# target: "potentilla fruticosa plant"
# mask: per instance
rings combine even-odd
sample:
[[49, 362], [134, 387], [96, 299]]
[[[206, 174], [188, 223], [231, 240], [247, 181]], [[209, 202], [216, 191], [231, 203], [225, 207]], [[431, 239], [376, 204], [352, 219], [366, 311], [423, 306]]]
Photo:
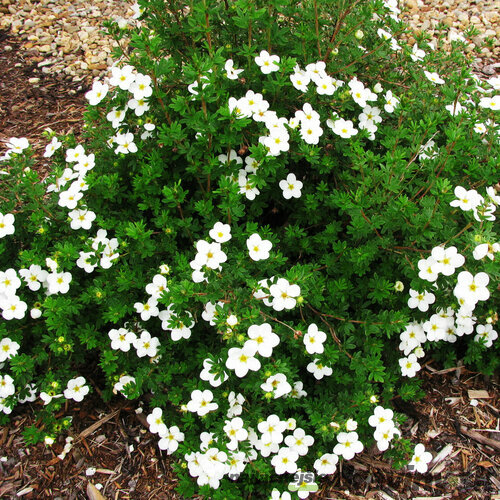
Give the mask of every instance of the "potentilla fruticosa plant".
[[[432, 456], [421, 443], [412, 443], [401, 436], [404, 403], [422, 396], [418, 372], [428, 359], [453, 367], [458, 360], [490, 374], [498, 365], [496, 337], [500, 245], [495, 221], [499, 197], [498, 142], [499, 77], [482, 82], [473, 74], [463, 50], [472, 31], [452, 40], [453, 52], [443, 52], [444, 27], [435, 46], [422, 33], [411, 46], [396, 1], [193, 1], [139, 1], [133, 26], [108, 22], [107, 29], [117, 39], [116, 65], [86, 93], [85, 136], [78, 144], [72, 136], [56, 137], [49, 129], [45, 154], [51, 173], [42, 181], [36, 172], [31, 147], [25, 138], [10, 138], [1, 163], [0, 208], [0, 364], [0, 406], [3, 422], [25, 402], [33, 402], [45, 425], [24, 430], [28, 444], [44, 440], [50, 445], [71, 419], [55, 416], [67, 402], [79, 402], [96, 390], [104, 396], [147, 401], [147, 422], [179, 474], [179, 490], [186, 498], [198, 493], [210, 498], [242, 498], [253, 492], [266, 498], [306, 497], [314, 488], [299, 475], [314, 472], [318, 477], [335, 473], [340, 463], [373, 446], [391, 463], [424, 473]], [[64, 458], [72, 445], [69, 440], [60, 456]]]

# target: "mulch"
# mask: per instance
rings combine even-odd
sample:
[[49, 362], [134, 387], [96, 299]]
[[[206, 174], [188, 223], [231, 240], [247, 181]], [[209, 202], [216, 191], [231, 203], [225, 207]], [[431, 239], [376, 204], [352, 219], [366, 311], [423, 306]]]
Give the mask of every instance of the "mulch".
[[[394, 471], [373, 448], [345, 463], [336, 474], [322, 483], [320, 491], [308, 498], [335, 499], [416, 499], [421, 498], [485, 499], [500, 500], [500, 396], [498, 383], [462, 367], [443, 370], [434, 367], [431, 359], [419, 375], [423, 380], [426, 397], [421, 402], [400, 404], [395, 400], [397, 411], [407, 415], [407, 420], [401, 429], [403, 436], [424, 444], [436, 457], [427, 474], [414, 474], [405, 470]], [[36, 404], [20, 406], [13, 412], [10, 425], [0, 429], [0, 462], [0, 498], [50, 499], [59, 500], [88, 499], [97, 500], [99, 493], [89, 485], [100, 483], [102, 497], [106, 499], [180, 499], [175, 492], [176, 478], [169, 463], [177, 458], [169, 457], [157, 447], [157, 438], [148, 432], [144, 414], [136, 413], [137, 403], [118, 399], [106, 404], [95, 393], [79, 404], [67, 404], [63, 414], [72, 417], [71, 435], [74, 439], [74, 446], [63, 461], [57, 457], [64, 447], [66, 435], [59, 437], [51, 448], [41, 444], [27, 448], [23, 442], [22, 431], [28, 425], [40, 425], [35, 416]], [[86, 88], [67, 81], [60, 77], [42, 73], [36, 60], [24, 58], [15, 39], [4, 32], [0, 34], [0, 143], [12, 137], [27, 137], [40, 158], [47, 141], [40, 133], [48, 127], [61, 134], [72, 132], [80, 136]], [[85, 473], [90, 466], [97, 470], [91, 477]], [[30, 78], [41, 78], [37, 84], [28, 83]], [[471, 398], [478, 401], [477, 407], [470, 404]], [[41, 158], [41, 168], [46, 167]]]

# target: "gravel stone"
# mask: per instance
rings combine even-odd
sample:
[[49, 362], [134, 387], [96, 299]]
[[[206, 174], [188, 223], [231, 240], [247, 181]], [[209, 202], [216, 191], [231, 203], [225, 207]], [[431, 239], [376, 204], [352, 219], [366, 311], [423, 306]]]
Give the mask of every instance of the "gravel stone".
[[[110, 55], [116, 42], [101, 33], [102, 21], [123, 19], [130, 23], [135, 23], [131, 6], [135, 0], [0, 0], [0, 29], [9, 30], [21, 40], [23, 52], [42, 69], [43, 74], [58, 74], [77, 82], [84, 81], [88, 86], [94, 78], [102, 78], [110, 73], [108, 67], [114, 63]], [[399, 6], [402, 11], [401, 17], [418, 33], [427, 32], [435, 42], [437, 35], [436, 26], [440, 23], [445, 24], [452, 33], [460, 34], [472, 24], [481, 33], [475, 37], [466, 49], [467, 53], [474, 53], [475, 61], [472, 65], [479, 67], [496, 63], [500, 60], [500, 36], [498, 0], [443, 0], [399, 0]], [[486, 37], [492, 38], [494, 44], [490, 47], [484, 47], [480, 53], [475, 53], [475, 49], [481, 48]], [[411, 36], [408, 40], [413, 45], [416, 40]]]

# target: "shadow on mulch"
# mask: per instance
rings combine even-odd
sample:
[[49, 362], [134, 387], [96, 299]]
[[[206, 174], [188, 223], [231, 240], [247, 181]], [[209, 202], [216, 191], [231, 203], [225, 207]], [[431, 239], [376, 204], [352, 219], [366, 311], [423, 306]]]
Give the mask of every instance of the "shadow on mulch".
[[[385, 500], [429, 498], [467, 500], [500, 499], [500, 462], [499, 397], [498, 386], [473, 373], [461, 368], [459, 379], [455, 369], [440, 372], [425, 370], [421, 373], [427, 397], [418, 403], [399, 405], [396, 410], [409, 418], [401, 429], [403, 436], [424, 444], [435, 457], [426, 474], [414, 474], [405, 470], [395, 471], [381, 458], [375, 446], [343, 464], [336, 474], [326, 480], [317, 494], [308, 497], [312, 499], [376, 499]], [[79, 404], [68, 404], [60, 416], [72, 416], [70, 434], [74, 439], [73, 448], [63, 461], [56, 456], [64, 449], [66, 435], [61, 436], [51, 448], [41, 444], [27, 448], [23, 445], [22, 430], [29, 425], [38, 425], [32, 411], [39, 405], [16, 408], [11, 424], [0, 432], [0, 448], [7, 461], [0, 462], [0, 498], [52, 499], [57, 500], [87, 499], [87, 483], [101, 484], [104, 499], [175, 500], [182, 498], [175, 493], [176, 479], [169, 462], [183, 458], [169, 456], [157, 448], [158, 437], [149, 433], [144, 414], [136, 414], [137, 402], [117, 399], [106, 405], [95, 393]], [[96, 469], [95, 475], [87, 476], [86, 472], [90, 466]], [[471, 398], [477, 398], [478, 406], [470, 405]]]
[[[44, 58], [40, 56], [28, 56], [19, 49], [20, 45], [13, 36], [4, 31], [0, 32], [0, 155], [6, 150], [3, 144], [12, 137], [27, 137], [38, 158], [42, 156], [46, 145], [50, 141], [41, 134], [47, 127], [60, 134], [73, 133], [77, 136], [81, 135], [83, 122], [82, 115], [86, 102], [84, 94], [88, 89], [84, 84], [76, 84], [65, 79], [63, 75], [46, 74], [42, 72]], [[46, 166], [42, 160], [40, 169], [45, 170]]]
[[[464, 369], [436, 371], [429, 362], [420, 375], [423, 379], [426, 398], [419, 403], [397, 405], [397, 411], [407, 414], [408, 419], [402, 429], [403, 436], [424, 444], [436, 457], [428, 473], [424, 475], [392, 470], [374, 448], [343, 464], [337, 473], [322, 484], [322, 489], [310, 499], [350, 499], [371, 498], [384, 500], [417, 498], [500, 499], [500, 402], [498, 385]], [[26, 426], [38, 424], [31, 407], [15, 409], [11, 424], [0, 431], [0, 455], [6, 459], [0, 462], [0, 498], [50, 499], [59, 500], [87, 499], [87, 483], [102, 484], [102, 493], [106, 499], [180, 499], [174, 491], [176, 479], [168, 463], [173, 459], [157, 448], [157, 438], [148, 432], [144, 415], [136, 414], [136, 403], [116, 399], [108, 406], [94, 394], [80, 404], [68, 405], [64, 414], [72, 417], [71, 434], [74, 438], [74, 447], [63, 461], [57, 457], [64, 447], [66, 436], [61, 436], [51, 449], [42, 444], [28, 448], [24, 446], [21, 433]], [[55, 75], [45, 75], [39, 66], [43, 59], [24, 57], [15, 39], [4, 32], [0, 34], [0, 143], [14, 137], [27, 137], [41, 163], [41, 170], [47, 167], [41, 157], [48, 140], [40, 135], [47, 126], [61, 134], [73, 132], [80, 137], [85, 102], [84, 93], [87, 89]], [[85, 475], [89, 466], [97, 469], [93, 476]], [[470, 399], [478, 399], [478, 406], [471, 406]], [[38, 83], [29, 83], [31, 78], [39, 78]]]

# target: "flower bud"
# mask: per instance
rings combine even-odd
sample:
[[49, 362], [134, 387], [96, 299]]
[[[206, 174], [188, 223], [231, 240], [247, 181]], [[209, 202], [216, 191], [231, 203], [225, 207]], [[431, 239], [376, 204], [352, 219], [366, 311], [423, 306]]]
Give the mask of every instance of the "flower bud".
[[395, 291], [398, 292], [402, 292], [404, 289], [404, 285], [401, 281], [397, 281], [394, 286]]
[[54, 437], [46, 435], [44, 439], [45, 444], [49, 446], [53, 446], [52, 445], [55, 441]]
[[364, 36], [364, 32], [361, 30], [357, 30], [355, 33], [355, 37], [359, 40], [361, 40]]

